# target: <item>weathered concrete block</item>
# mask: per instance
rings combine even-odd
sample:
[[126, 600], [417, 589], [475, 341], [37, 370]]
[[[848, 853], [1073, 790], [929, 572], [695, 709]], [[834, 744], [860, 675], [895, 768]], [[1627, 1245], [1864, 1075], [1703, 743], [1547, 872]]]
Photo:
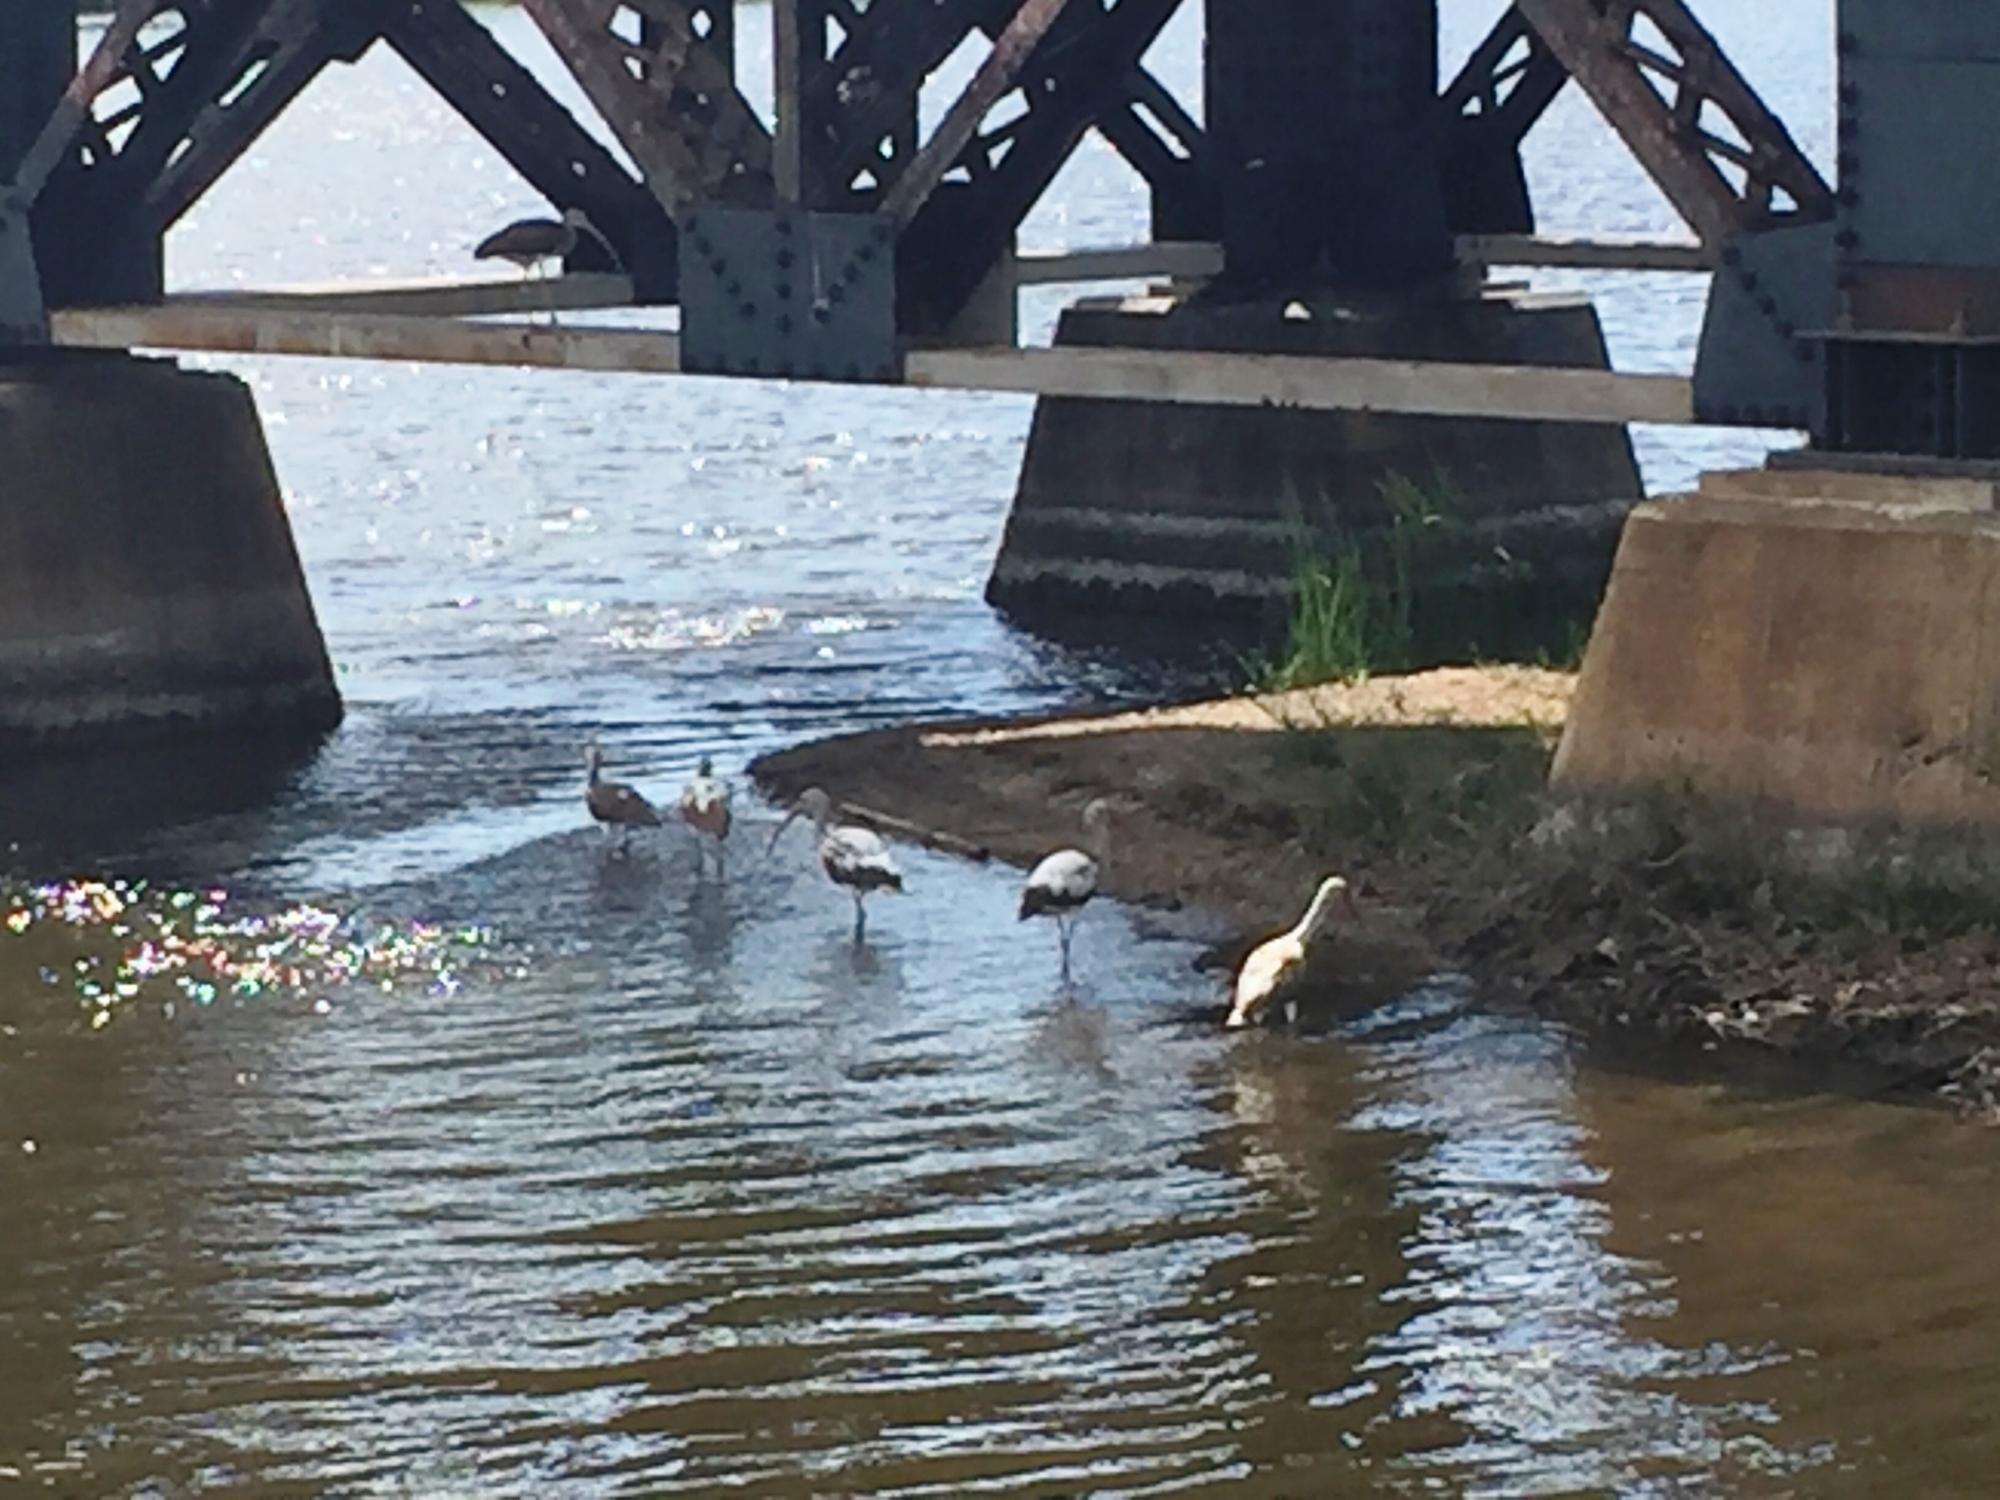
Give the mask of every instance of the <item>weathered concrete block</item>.
[[232, 375], [183, 371], [169, 362], [110, 355], [64, 355], [0, 366], [0, 753], [229, 731], [242, 735], [294, 737], [323, 733], [339, 722], [340, 705], [251, 393]]
[[[1149, 634], [1171, 625], [1255, 633], [1284, 615], [1299, 528], [1367, 541], [1391, 522], [1383, 485], [1397, 475], [1425, 487], [1442, 480], [1457, 497], [1461, 537], [1424, 580], [1435, 617], [1509, 621], [1552, 615], [1587, 621], [1602, 587], [1625, 513], [1643, 494], [1629, 439], [1618, 427], [1048, 397], [1038, 404], [1013, 505], [986, 594], [990, 602], [1032, 628], [1060, 632], [1083, 620], [1120, 620]], [[1495, 292], [1486, 296], [1335, 304], [1166, 302], [1161, 299], [1095, 299], [1071, 306], [1058, 325], [1058, 344], [1606, 367], [1606, 351], [1595, 311], [1584, 299]]]
[[1759, 804], [1805, 819], [1920, 824], [2000, 820], [2000, 514], [1970, 507], [1966, 485], [1946, 481], [1929, 504], [1901, 478], [1883, 487], [1903, 504], [1857, 500], [1852, 473], [1814, 483], [1793, 472], [1781, 480], [1713, 480], [1700, 496], [1640, 506], [1628, 521], [1553, 770], [1555, 786], [1578, 792], [1622, 792], [1664, 784], [1722, 800]]

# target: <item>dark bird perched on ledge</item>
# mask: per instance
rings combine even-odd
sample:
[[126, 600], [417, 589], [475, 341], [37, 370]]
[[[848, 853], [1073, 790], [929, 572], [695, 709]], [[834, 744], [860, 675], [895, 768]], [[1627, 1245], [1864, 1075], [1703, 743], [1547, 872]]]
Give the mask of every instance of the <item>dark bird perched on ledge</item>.
[[565, 209], [560, 220], [529, 218], [510, 223], [481, 242], [474, 250], [475, 259], [501, 259], [512, 263], [525, 274], [533, 274], [548, 262], [564, 260], [575, 252], [581, 234], [588, 234], [616, 258], [609, 245], [580, 208]]

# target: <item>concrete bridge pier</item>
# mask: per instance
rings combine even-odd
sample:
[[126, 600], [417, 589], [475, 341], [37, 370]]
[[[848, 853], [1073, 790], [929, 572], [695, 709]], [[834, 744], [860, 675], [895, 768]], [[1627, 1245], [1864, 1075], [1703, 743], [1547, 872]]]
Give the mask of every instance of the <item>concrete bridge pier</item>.
[[[1643, 494], [1629, 438], [1619, 426], [1142, 403], [1065, 397], [1040, 402], [987, 599], [1030, 629], [1158, 639], [1181, 628], [1242, 643], [1282, 628], [1301, 547], [1329, 553], [1351, 546], [1379, 557], [1398, 521], [1387, 491], [1414, 487], [1448, 522], [1427, 534], [1415, 612], [1420, 659], [1444, 660], [1566, 646], [1589, 623], [1626, 513]], [[1532, 230], [1518, 140], [1563, 82], [1538, 51], [1507, 79], [1509, 109], [1459, 116], [1459, 101], [1495, 97], [1493, 70], [1529, 38], [1502, 29], [1440, 97], [1436, 6], [1399, 0], [1338, 0], [1306, 9], [1285, 0], [1210, 0], [1205, 57], [1208, 171], [1218, 196], [1210, 232], [1225, 249], [1225, 274], [1196, 294], [1079, 303], [1062, 316], [1057, 344], [1260, 354], [1609, 368], [1596, 311], [1583, 299], [1538, 297], [1485, 283], [1483, 268], [1456, 263], [1456, 235]]]
[[170, 362], [122, 355], [41, 352], [0, 361], [0, 754], [81, 750], [198, 734], [295, 741], [323, 734], [339, 723], [341, 707], [250, 390], [233, 375], [185, 371]]
[[[1702, 407], [1702, 368], [1742, 347], [1726, 315], [1761, 288], [1796, 346], [1779, 363], [1746, 362], [1747, 375], [1779, 368], [1812, 419], [1813, 447], [1773, 457], [1764, 470], [1706, 475], [1696, 495], [1640, 507], [1627, 525], [1553, 772], [1556, 786], [1579, 793], [1622, 794], [1662, 785], [1815, 822], [2000, 826], [2000, 249], [1992, 206], [2000, 199], [2000, 159], [1967, 147], [2000, 129], [2000, 14], [1991, 7], [1912, 6], [1897, 0], [1840, 0], [1838, 123], [1842, 176], [1830, 223], [1735, 245], [1736, 278], [1712, 304], [1695, 389]], [[1791, 278], [1772, 292], [1774, 264]]]
[[[1593, 616], [1625, 518], [1644, 493], [1628, 434], [1622, 426], [1053, 397], [1040, 400], [986, 598], [1016, 621], [1043, 634], [1145, 639], [1168, 648], [1177, 634], [1246, 645], [1282, 633], [1302, 547], [1329, 555], [1349, 545], [1380, 561], [1398, 547], [1418, 561], [1413, 647], [1421, 661], [1565, 649]], [[1057, 344], [1270, 354], [1608, 368], [1597, 311], [1584, 298], [1478, 287], [1460, 295], [1330, 293], [1221, 302], [1165, 297], [1084, 300], [1063, 313]], [[1438, 518], [1418, 533], [1398, 507], [1415, 501]]]

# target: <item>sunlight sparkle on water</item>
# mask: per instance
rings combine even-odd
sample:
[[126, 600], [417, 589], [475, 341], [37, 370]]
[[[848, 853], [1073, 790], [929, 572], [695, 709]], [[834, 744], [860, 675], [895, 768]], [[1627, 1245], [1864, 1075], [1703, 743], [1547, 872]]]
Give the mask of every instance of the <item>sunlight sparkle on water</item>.
[[459, 988], [464, 967], [491, 946], [492, 934], [485, 927], [370, 921], [304, 903], [270, 913], [232, 909], [228, 892], [218, 888], [196, 891], [152, 888], [145, 882], [75, 880], [34, 886], [0, 896], [0, 965], [38, 974], [44, 987], [69, 990], [89, 1012], [92, 1029], [106, 1027], [121, 1009], [139, 1001], [159, 1001], [169, 1017], [176, 999], [206, 1005], [223, 998], [319, 993], [356, 986], [448, 996]]

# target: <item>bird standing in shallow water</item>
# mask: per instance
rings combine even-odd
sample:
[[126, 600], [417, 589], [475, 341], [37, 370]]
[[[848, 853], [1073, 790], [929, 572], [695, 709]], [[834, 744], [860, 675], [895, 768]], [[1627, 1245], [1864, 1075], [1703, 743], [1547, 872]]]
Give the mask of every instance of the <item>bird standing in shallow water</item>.
[[683, 789], [678, 806], [679, 817], [697, 834], [697, 875], [705, 862], [706, 839], [714, 840], [718, 873], [722, 871], [725, 845], [731, 826], [730, 790], [727, 784], [713, 775], [711, 759], [705, 756], [700, 760], [696, 776]]
[[1018, 920], [1051, 914], [1057, 923], [1061, 953], [1062, 978], [1066, 984], [1070, 977], [1070, 951], [1074, 919], [1097, 892], [1101, 873], [1108, 860], [1110, 806], [1104, 799], [1093, 799], [1084, 809], [1082, 819], [1088, 850], [1069, 847], [1046, 856], [1034, 868], [1022, 888]]
[[1282, 1000], [1287, 1023], [1297, 1019], [1297, 1001], [1293, 990], [1305, 970], [1308, 952], [1331, 917], [1332, 905], [1338, 899], [1353, 913], [1353, 899], [1346, 880], [1336, 875], [1324, 878], [1304, 916], [1293, 928], [1258, 945], [1245, 956], [1235, 974], [1233, 1004], [1225, 1025], [1238, 1029], [1261, 1019], [1274, 1001]]
[[592, 818], [605, 827], [607, 833], [615, 826], [619, 831], [619, 847], [624, 848], [632, 827], [659, 827], [661, 822], [658, 812], [645, 797], [629, 785], [603, 779], [601, 773], [604, 756], [594, 739], [588, 746], [586, 756], [588, 771], [585, 792], [586, 806]]
[[767, 856], [793, 821], [803, 815], [813, 818], [818, 838], [818, 856], [828, 877], [851, 894], [855, 907], [854, 942], [862, 942], [865, 929], [865, 895], [879, 889], [903, 890], [902, 876], [882, 839], [872, 831], [856, 827], [831, 825], [831, 800], [823, 790], [813, 786], [800, 795], [792, 812], [780, 823], [766, 852]]

